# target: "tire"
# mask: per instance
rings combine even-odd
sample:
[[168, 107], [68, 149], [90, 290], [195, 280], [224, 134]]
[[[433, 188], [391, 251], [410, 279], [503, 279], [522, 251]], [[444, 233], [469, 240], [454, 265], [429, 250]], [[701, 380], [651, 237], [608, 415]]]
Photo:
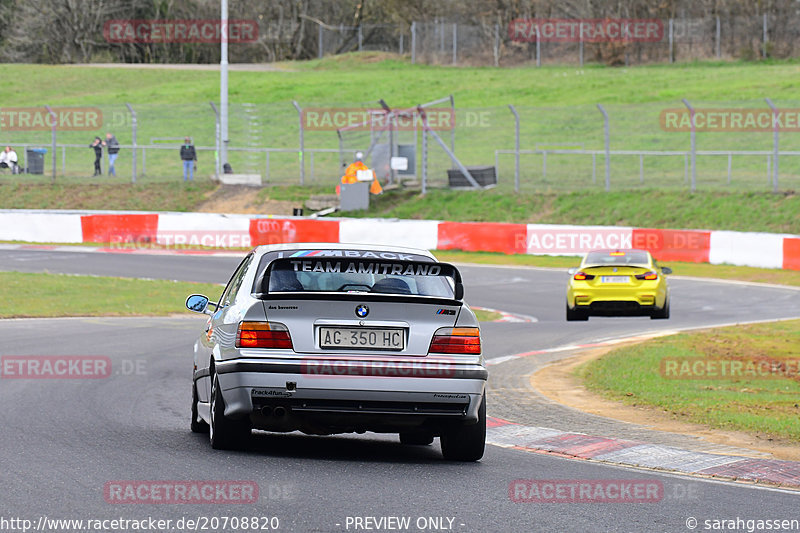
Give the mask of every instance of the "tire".
[[214, 374], [212, 379], [211, 402], [211, 421], [209, 433], [210, 442], [213, 449], [224, 450], [235, 449], [242, 445], [250, 433], [250, 427], [248, 421], [234, 421], [224, 416], [224, 401], [216, 374]]
[[198, 408], [197, 410], [198, 397], [196, 387], [196, 382], [193, 381], [192, 388], [191, 420], [190, 428], [193, 433], [208, 433], [210, 429], [208, 423], [198, 417]]
[[651, 319], [670, 319], [670, 301], [668, 297], [663, 308], [655, 311], [651, 315]]
[[566, 321], [588, 321], [588, 313], [584, 310], [578, 309], [576, 308], [571, 310], [568, 304], [566, 307]]
[[430, 445], [434, 439], [433, 433], [428, 431], [410, 431], [408, 432], [402, 432], [399, 434], [400, 442], [405, 445]]
[[485, 448], [486, 426], [486, 398], [484, 393], [479, 411], [478, 423], [448, 428], [442, 431], [440, 440], [442, 452], [444, 459], [452, 461], [477, 461], [482, 458]]

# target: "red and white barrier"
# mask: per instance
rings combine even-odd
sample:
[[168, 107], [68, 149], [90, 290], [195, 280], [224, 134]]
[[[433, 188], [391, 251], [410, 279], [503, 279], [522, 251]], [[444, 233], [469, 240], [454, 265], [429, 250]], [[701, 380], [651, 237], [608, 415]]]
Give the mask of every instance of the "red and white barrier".
[[621, 227], [499, 223], [471, 223], [425, 220], [371, 219], [316, 219], [297, 217], [266, 217], [255, 215], [229, 215], [205, 213], [76, 212], [0, 210], [0, 240], [12, 241], [66, 243], [98, 243], [146, 245], [157, 243], [166, 247], [196, 245], [218, 248], [244, 247], [287, 242], [336, 242], [362, 244], [384, 244], [443, 250], [485, 251], [537, 255], [579, 255], [596, 248], [642, 248], [650, 250], [659, 261], [683, 261], [800, 270], [800, 236], [794, 235], [721, 231], [681, 230]]

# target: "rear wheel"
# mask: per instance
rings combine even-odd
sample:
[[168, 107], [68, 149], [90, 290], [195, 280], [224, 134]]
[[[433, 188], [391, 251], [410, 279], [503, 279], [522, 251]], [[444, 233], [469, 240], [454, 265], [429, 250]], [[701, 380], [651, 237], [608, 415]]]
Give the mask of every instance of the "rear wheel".
[[408, 432], [402, 432], [399, 434], [400, 442], [405, 445], [430, 445], [434, 439], [433, 433], [429, 431], [410, 431]]
[[655, 311], [651, 315], [651, 319], [670, 319], [670, 302], [668, 297], [665, 302], [664, 307]]
[[192, 387], [191, 421], [191, 431], [195, 433], [207, 433], [210, 429], [208, 424], [203, 420], [199, 419], [197, 406], [198, 402], [198, 397], [197, 393], [196, 382], [193, 382]]
[[250, 433], [250, 426], [248, 421], [237, 421], [225, 417], [224, 412], [224, 401], [216, 374], [214, 374], [212, 379], [211, 402], [210, 410], [211, 412], [211, 419], [209, 435], [212, 448], [217, 449], [232, 449], [243, 444]]
[[566, 321], [587, 321], [589, 317], [588, 318], [588, 313], [584, 310], [576, 308], [571, 310], [568, 304], [566, 307]]
[[459, 461], [477, 461], [483, 456], [485, 447], [486, 427], [486, 399], [484, 393], [479, 410], [478, 423], [448, 428], [442, 431], [440, 440], [443, 455], [446, 460]]

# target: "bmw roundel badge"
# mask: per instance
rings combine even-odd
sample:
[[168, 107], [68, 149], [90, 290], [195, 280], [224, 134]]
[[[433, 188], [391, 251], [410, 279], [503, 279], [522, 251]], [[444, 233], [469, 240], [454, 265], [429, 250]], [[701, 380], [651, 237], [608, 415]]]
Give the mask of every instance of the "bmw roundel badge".
[[357, 317], [361, 318], [365, 318], [369, 313], [369, 308], [365, 305], [361, 304], [363, 305], [358, 305], [355, 309], [355, 313]]

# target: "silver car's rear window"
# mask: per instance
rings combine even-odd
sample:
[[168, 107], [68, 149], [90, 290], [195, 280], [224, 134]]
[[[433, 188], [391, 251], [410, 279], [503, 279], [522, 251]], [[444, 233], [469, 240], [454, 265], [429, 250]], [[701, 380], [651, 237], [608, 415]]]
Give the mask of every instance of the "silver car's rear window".
[[454, 270], [451, 266], [432, 262], [415, 262], [338, 258], [299, 258], [281, 259], [273, 261], [262, 277], [260, 287], [254, 292], [267, 293], [306, 292], [363, 292], [384, 294], [454, 298]]
[[649, 264], [648, 252], [635, 250], [636, 251], [619, 251], [589, 252], [584, 260], [584, 264], [589, 265], [645, 265]]

